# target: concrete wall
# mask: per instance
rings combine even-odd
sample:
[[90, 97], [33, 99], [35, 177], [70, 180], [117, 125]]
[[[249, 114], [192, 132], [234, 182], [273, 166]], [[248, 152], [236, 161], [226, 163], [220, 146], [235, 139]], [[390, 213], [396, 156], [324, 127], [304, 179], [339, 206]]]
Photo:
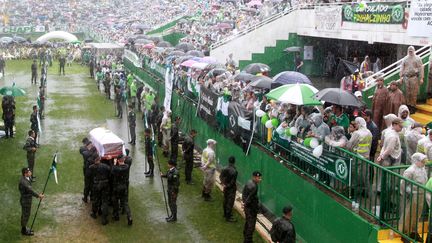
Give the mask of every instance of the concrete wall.
[[[390, 43], [421, 46], [432, 44], [432, 37], [428, 38], [416, 38], [407, 36], [407, 30], [403, 28], [401, 24], [360, 24], [348, 22], [342, 22], [342, 26], [338, 32], [328, 32], [316, 30], [315, 23], [315, 10], [311, 9], [296, 10], [289, 14], [279, 19], [253, 31], [243, 36], [237, 38], [211, 51], [211, 55], [220, 61], [224, 63], [229, 53], [234, 53], [234, 58], [236, 61], [241, 60], [250, 60], [252, 53], [263, 53], [265, 47], [275, 46], [277, 40], [286, 40], [290, 33], [296, 33], [301, 36], [307, 36], [327, 38], [365, 41], [369, 43], [379, 42], [384, 43]], [[405, 12], [409, 12], [408, 8]]]

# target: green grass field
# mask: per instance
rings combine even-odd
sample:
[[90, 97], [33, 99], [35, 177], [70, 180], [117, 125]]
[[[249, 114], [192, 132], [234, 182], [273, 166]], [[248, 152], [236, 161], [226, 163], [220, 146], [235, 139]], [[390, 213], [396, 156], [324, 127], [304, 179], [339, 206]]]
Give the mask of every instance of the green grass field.
[[[161, 181], [158, 175], [151, 179], [144, 177], [144, 147], [141, 122], [137, 127], [138, 141], [135, 147], [130, 147], [134, 160], [131, 170], [129, 201], [134, 221], [133, 226], [127, 226], [126, 217], [122, 215], [120, 221], [115, 222], [110, 219], [108, 226], [102, 226], [99, 219], [95, 220], [90, 217], [90, 204], [86, 204], [81, 201], [83, 184], [82, 167], [82, 158], [78, 151], [81, 139], [92, 129], [99, 126], [107, 127], [128, 142], [126, 121], [114, 117], [114, 105], [97, 90], [95, 82], [88, 77], [88, 69], [77, 64], [70, 68], [66, 67], [66, 76], [58, 76], [58, 62], [49, 69], [45, 118], [42, 122], [43, 133], [40, 137], [40, 147], [36, 155], [35, 174], [38, 180], [33, 184], [34, 190], [41, 191], [47, 175], [54, 151], [59, 151], [59, 159], [58, 172], [59, 182], [57, 186], [52, 178], [48, 183], [46, 197], [42, 203], [34, 228], [36, 236], [26, 237], [20, 235], [20, 222], [21, 208], [19, 202], [18, 184], [21, 168], [27, 165], [25, 152], [22, 148], [30, 125], [31, 105], [36, 104], [37, 86], [30, 84], [30, 61], [7, 61], [5, 78], [0, 80], [0, 87], [14, 83], [28, 92], [26, 97], [17, 97], [16, 128], [17, 132], [14, 139], [0, 139], [0, 152], [3, 168], [0, 172], [1, 203], [0, 218], [0, 242], [160, 242], [242, 242], [243, 219], [236, 213], [235, 217], [240, 220], [236, 223], [226, 223], [222, 216], [222, 193], [215, 188], [214, 193], [215, 201], [208, 203], [201, 199], [202, 173], [195, 168], [193, 176], [196, 185], [185, 185], [184, 180], [184, 168], [181, 169], [181, 183], [178, 204], [178, 223], [165, 223], [166, 212], [163, 199]], [[166, 159], [159, 156], [163, 171], [166, 170]], [[33, 217], [38, 201], [34, 198], [32, 215], [29, 226]], [[258, 242], [263, 242], [257, 233], [253, 238]], [[141, 113], [136, 113], [139, 118]]]

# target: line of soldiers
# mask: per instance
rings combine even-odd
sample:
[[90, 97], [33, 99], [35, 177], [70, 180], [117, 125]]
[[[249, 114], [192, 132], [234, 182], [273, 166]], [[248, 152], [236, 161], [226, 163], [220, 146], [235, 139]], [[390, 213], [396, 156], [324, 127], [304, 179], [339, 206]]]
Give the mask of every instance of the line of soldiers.
[[102, 216], [102, 225], [108, 224], [108, 212], [110, 203], [113, 207], [113, 216], [112, 218], [115, 222], [119, 220], [120, 206], [127, 216], [128, 225], [132, 225], [133, 220], [132, 219], [131, 211], [128, 204], [128, 197], [129, 177], [130, 167], [132, 164], [132, 159], [129, 155], [129, 150], [126, 148], [126, 155], [119, 155], [117, 158], [108, 160], [106, 159], [101, 159], [95, 147], [87, 137], [82, 140], [83, 146], [79, 149], [80, 153], [83, 157], [84, 192], [84, 195], [82, 199], [84, 203], [88, 203], [88, 197], [90, 196], [92, 204], [92, 212], [90, 216], [95, 219], [96, 219], [98, 215]]

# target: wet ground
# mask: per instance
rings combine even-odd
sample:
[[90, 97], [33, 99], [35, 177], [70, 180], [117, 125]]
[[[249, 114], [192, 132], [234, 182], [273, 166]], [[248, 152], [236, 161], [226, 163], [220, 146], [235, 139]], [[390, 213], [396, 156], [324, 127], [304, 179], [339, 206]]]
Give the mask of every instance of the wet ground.
[[[133, 159], [133, 164], [131, 170], [129, 203], [131, 208], [134, 222], [132, 226], [127, 226], [126, 217], [122, 215], [119, 222], [110, 221], [107, 226], [101, 226], [100, 219], [94, 220], [89, 216], [90, 204], [86, 204], [81, 201], [83, 184], [82, 171], [82, 158], [78, 152], [81, 140], [93, 128], [103, 126], [109, 128], [127, 143], [128, 139], [126, 113], [121, 120], [114, 116], [114, 104], [97, 90], [95, 82], [88, 77], [86, 69], [76, 64], [71, 68], [66, 68], [67, 76], [58, 76], [57, 71], [57, 64], [49, 69], [45, 118], [41, 123], [42, 131], [40, 138], [41, 148], [37, 151], [35, 170], [37, 180], [32, 186], [38, 191], [42, 190], [55, 151], [59, 151], [59, 159], [58, 172], [59, 182], [57, 186], [52, 178], [48, 182], [45, 201], [43, 200], [34, 228], [36, 235], [30, 238], [20, 236], [20, 215], [19, 194], [17, 187], [21, 168], [26, 165], [25, 153], [22, 149], [30, 123], [31, 106], [36, 103], [38, 86], [30, 84], [30, 61], [15, 61], [7, 63], [5, 78], [0, 79], [0, 87], [14, 83], [28, 92], [27, 96], [16, 98], [17, 108], [16, 121], [17, 133], [14, 139], [0, 139], [0, 159], [4, 167], [0, 171], [0, 205], [0, 242], [30, 241], [35, 242], [191, 242], [242, 242], [243, 221], [237, 213], [238, 223], [225, 223], [222, 217], [222, 194], [215, 189], [214, 193], [215, 201], [210, 203], [204, 202], [200, 196], [202, 175], [198, 170], [194, 170], [195, 185], [185, 185], [183, 170], [178, 204], [179, 210], [177, 223], [171, 224], [165, 222], [166, 213], [160, 177], [144, 178], [145, 164], [142, 124], [137, 121], [137, 145], [129, 146]], [[33, 199], [32, 219], [39, 200]], [[161, 158], [162, 171], [166, 169], [166, 160]], [[258, 242], [262, 241], [256, 233], [255, 238]]]

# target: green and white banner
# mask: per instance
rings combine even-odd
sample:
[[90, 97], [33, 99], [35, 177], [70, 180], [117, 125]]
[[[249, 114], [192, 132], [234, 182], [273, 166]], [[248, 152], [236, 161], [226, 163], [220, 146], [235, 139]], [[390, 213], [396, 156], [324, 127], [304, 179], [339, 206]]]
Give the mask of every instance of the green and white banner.
[[19, 34], [32, 33], [37, 32], [36, 30], [36, 26], [3, 26], [1, 27], [0, 28], [0, 33], [13, 34]]
[[292, 155], [297, 157], [301, 160], [306, 162], [315, 167], [319, 170], [327, 174], [331, 177], [347, 185], [351, 185], [351, 162], [349, 158], [343, 157], [335, 153], [329, 151], [325, 149], [320, 157], [318, 158], [313, 155], [313, 149], [304, 146], [298, 143], [294, 142], [290, 142], [288, 150], [292, 153]]
[[361, 3], [348, 4], [344, 4], [342, 12], [342, 21], [349, 22], [361, 23], [380, 24], [402, 24], [404, 21], [405, 3], [369, 3], [359, 2]]

